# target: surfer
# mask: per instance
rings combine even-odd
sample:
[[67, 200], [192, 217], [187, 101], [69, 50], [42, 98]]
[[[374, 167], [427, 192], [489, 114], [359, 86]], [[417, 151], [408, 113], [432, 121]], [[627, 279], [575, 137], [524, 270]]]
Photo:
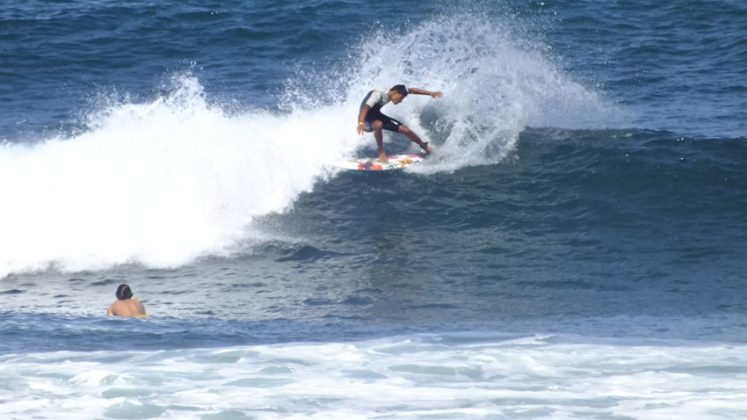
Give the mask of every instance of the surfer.
[[132, 297], [133, 295], [130, 287], [126, 284], [120, 284], [116, 291], [117, 301], [111, 304], [108, 310], [108, 316], [114, 316], [148, 318], [143, 304], [136, 299]]
[[383, 143], [383, 135], [382, 130], [397, 132], [404, 135], [411, 141], [417, 144], [427, 153], [431, 153], [432, 149], [427, 142], [423, 142], [419, 136], [399, 121], [386, 115], [381, 112], [381, 108], [389, 102], [396, 104], [400, 103], [408, 94], [428, 95], [434, 98], [443, 97], [442, 92], [436, 91], [429, 91], [417, 88], [408, 88], [402, 84], [393, 86], [387, 93], [377, 90], [373, 90], [368, 93], [361, 103], [358, 121], [357, 131], [360, 136], [364, 132], [373, 132], [377, 143], [379, 160], [386, 163], [388, 160]]

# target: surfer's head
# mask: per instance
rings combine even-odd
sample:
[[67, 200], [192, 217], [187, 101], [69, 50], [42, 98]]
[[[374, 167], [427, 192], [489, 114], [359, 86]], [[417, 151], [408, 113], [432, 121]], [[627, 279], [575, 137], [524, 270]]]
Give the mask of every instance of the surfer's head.
[[396, 104], [400, 103], [408, 94], [408, 90], [405, 85], [394, 85], [389, 91], [388, 95], [393, 103]]
[[122, 300], [130, 299], [133, 295], [130, 288], [127, 284], [122, 284], [117, 288], [116, 295], [117, 299]]

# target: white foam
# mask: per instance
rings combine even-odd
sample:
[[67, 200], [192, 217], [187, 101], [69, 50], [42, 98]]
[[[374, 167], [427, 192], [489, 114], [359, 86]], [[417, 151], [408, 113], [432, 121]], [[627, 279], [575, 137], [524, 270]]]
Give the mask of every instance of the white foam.
[[326, 176], [324, 162], [347, 151], [345, 131], [339, 127], [338, 109], [334, 105], [285, 116], [258, 111], [229, 116], [219, 108], [207, 104], [201, 87], [195, 78], [186, 76], [178, 79], [177, 87], [171, 95], [146, 103], [128, 103], [111, 105], [93, 117], [90, 130], [70, 139], [52, 139], [33, 145], [6, 144], [0, 147], [0, 195], [3, 199], [0, 215], [0, 277], [12, 272], [42, 269], [52, 264], [63, 270], [95, 269], [128, 262], [137, 262], [156, 267], [177, 266], [205, 254], [226, 254], [241, 239], [252, 220], [257, 216], [286, 210], [301, 193], [310, 190], [317, 179]]
[[114, 412], [131, 416], [144, 411], [169, 417], [190, 418], [222, 413], [241, 413], [268, 419], [293, 416], [323, 418], [364, 418], [393, 416], [398, 418], [532, 415], [547, 418], [595, 417], [692, 418], [743, 417], [747, 412], [745, 399], [747, 351], [744, 345], [677, 343], [571, 342], [561, 338], [522, 340], [489, 339], [461, 344], [443, 336], [411, 336], [350, 343], [289, 344], [156, 352], [88, 353], [58, 353], [0, 356], [3, 377], [11, 383], [0, 406], [0, 417], [13, 418], [34, 414], [37, 418], [107, 417]]

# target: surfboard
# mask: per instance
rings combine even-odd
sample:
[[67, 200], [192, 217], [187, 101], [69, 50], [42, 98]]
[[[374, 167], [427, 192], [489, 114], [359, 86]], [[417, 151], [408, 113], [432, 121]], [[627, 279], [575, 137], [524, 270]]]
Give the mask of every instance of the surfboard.
[[382, 162], [375, 158], [364, 158], [343, 160], [334, 164], [336, 167], [349, 170], [368, 171], [383, 171], [404, 169], [413, 164], [419, 163], [423, 161], [425, 157], [423, 154], [399, 154], [395, 155], [388, 155], [388, 162]]

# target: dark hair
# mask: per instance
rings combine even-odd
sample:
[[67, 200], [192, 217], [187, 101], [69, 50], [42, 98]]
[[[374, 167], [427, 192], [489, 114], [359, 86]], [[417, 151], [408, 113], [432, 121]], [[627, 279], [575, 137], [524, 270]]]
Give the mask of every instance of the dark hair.
[[126, 284], [120, 284], [116, 292], [116, 297], [120, 300], [130, 299], [133, 295], [131, 290], [129, 286]]
[[404, 97], [408, 95], [410, 93], [409, 92], [405, 85], [400, 84], [392, 87], [390, 90], [398, 92]]

